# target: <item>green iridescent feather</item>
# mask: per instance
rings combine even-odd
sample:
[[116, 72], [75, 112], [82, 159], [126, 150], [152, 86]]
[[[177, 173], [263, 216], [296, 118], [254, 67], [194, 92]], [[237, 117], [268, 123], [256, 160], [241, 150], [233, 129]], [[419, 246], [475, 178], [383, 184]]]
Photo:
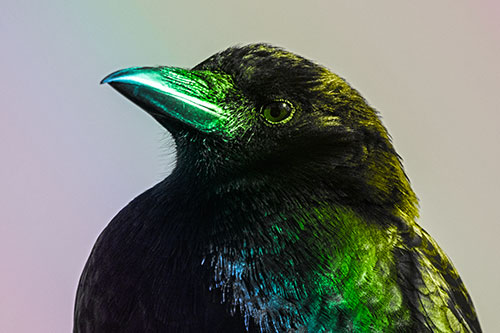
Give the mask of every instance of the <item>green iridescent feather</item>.
[[[458, 274], [448, 258], [431, 237], [417, 225], [418, 204], [401, 162], [377, 113], [354, 88], [329, 70], [293, 53], [265, 44], [254, 44], [228, 49], [209, 58], [190, 70], [171, 67], [143, 67], [119, 71], [103, 80], [140, 106], [171, 132], [177, 146], [177, 164], [171, 175], [144, 197], [136, 199], [117, 220], [140, 229], [140, 233], [155, 235], [134, 244], [155, 243], [152, 262], [160, 273], [151, 274], [155, 300], [148, 304], [161, 319], [163, 329], [170, 331], [205, 331], [214, 329], [207, 309], [222, 303], [226, 312], [213, 320], [232, 331], [238, 331], [232, 319], [250, 331], [275, 332], [481, 332], [472, 302]], [[77, 298], [77, 313], [103, 313], [105, 306], [92, 306], [101, 295], [91, 293], [106, 284], [120, 292], [115, 284], [101, 277], [114, 276], [112, 268], [107, 275], [91, 265], [112, 252], [102, 240], [98, 245], [82, 278], [82, 291]], [[117, 225], [104, 232], [102, 238], [119, 239]], [[184, 290], [197, 301], [193, 304], [178, 296], [177, 290]], [[194, 308], [201, 308], [202, 313], [185, 317]], [[117, 246], [114, 251], [120, 254], [124, 251]], [[148, 212], [140, 210], [147, 202]]]

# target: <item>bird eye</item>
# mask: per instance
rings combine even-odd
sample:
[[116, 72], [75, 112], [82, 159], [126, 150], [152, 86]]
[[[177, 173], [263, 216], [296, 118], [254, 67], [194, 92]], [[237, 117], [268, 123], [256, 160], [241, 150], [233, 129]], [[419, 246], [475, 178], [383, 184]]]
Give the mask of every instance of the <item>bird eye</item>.
[[288, 121], [292, 118], [294, 110], [293, 106], [287, 101], [280, 100], [278, 101], [274, 101], [270, 103], [263, 105], [261, 109], [261, 113], [265, 119], [269, 122], [274, 124], [279, 123], [284, 123]]

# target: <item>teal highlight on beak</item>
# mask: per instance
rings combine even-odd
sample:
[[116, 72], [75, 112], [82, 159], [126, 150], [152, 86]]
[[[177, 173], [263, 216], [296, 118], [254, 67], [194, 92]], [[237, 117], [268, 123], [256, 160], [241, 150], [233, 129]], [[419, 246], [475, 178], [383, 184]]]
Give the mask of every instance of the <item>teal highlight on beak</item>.
[[214, 100], [214, 96], [220, 95], [213, 90], [228, 83], [221, 79], [221, 85], [213, 85], [214, 77], [211, 78], [212, 87], [204, 80], [203, 76], [185, 69], [172, 67], [134, 67], [115, 72], [104, 78], [101, 82], [109, 84], [126, 97], [141, 107], [165, 127], [170, 130], [172, 122], [179, 122], [203, 132], [211, 132], [220, 130], [227, 117], [226, 113]]

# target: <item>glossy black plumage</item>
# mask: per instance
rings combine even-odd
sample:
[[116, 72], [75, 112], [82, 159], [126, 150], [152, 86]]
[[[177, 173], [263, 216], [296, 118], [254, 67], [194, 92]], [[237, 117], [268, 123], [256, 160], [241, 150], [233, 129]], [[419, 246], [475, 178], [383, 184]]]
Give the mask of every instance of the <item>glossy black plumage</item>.
[[[116, 216], [101, 234], [82, 273], [75, 306], [74, 332], [226, 332], [263, 331], [416, 332], [481, 331], [472, 303], [458, 274], [445, 254], [415, 222], [417, 215], [416, 199], [388, 136], [376, 113], [358, 93], [333, 73], [299, 56], [265, 44], [255, 44], [227, 50], [215, 55], [188, 71], [167, 68], [159, 70], [149, 68], [128, 70], [126, 75], [142, 75], [142, 81], [124, 81], [125, 72], [114, 73], [108, 83], [143, 108], [171, 132], [177, 147], [177, 165], [169, 177], [135, 199]], [[152, 96], [160, 93], [145, 86], [144, 75], [160, 75], [165, 82], [190, 82], [187, 93], [216, 105], [226, 121], [216, 128], [207, 117], [191, 122], [187, 118], [194, 111], [172, 103], [173, 113], [158, 105], [159, 100], [171, 103], [172, 95]], [[286, 122], [269, 123], [260, 113], [263, 107], [277, 101], [285, 101], [295, 109]]]

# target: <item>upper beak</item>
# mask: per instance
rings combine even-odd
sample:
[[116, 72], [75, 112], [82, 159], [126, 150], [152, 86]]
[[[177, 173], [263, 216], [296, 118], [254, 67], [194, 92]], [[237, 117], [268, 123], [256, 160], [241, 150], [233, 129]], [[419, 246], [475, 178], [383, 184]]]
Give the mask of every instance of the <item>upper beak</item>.
[[[217, 78], [215, 73], [211, 73], [210, 82], [204, 79], [200, 73], [180, 68], [170, 67], [135, 67], [114, 72], [103, 79], [100, 84], [107, 83], [126, 97], [145, 110], [167, 129], [171, 128], [172, 123], [177, 121], [203, 132], [210, 132], [218, 130], [225, 121], [227, 116], [223, 109], [217, 105], [216, 96], [221, 95], [212, 89], [227, 86], [227, 82], [223, 77]], [[217, 79], [221, 81], [218, 85]]]

